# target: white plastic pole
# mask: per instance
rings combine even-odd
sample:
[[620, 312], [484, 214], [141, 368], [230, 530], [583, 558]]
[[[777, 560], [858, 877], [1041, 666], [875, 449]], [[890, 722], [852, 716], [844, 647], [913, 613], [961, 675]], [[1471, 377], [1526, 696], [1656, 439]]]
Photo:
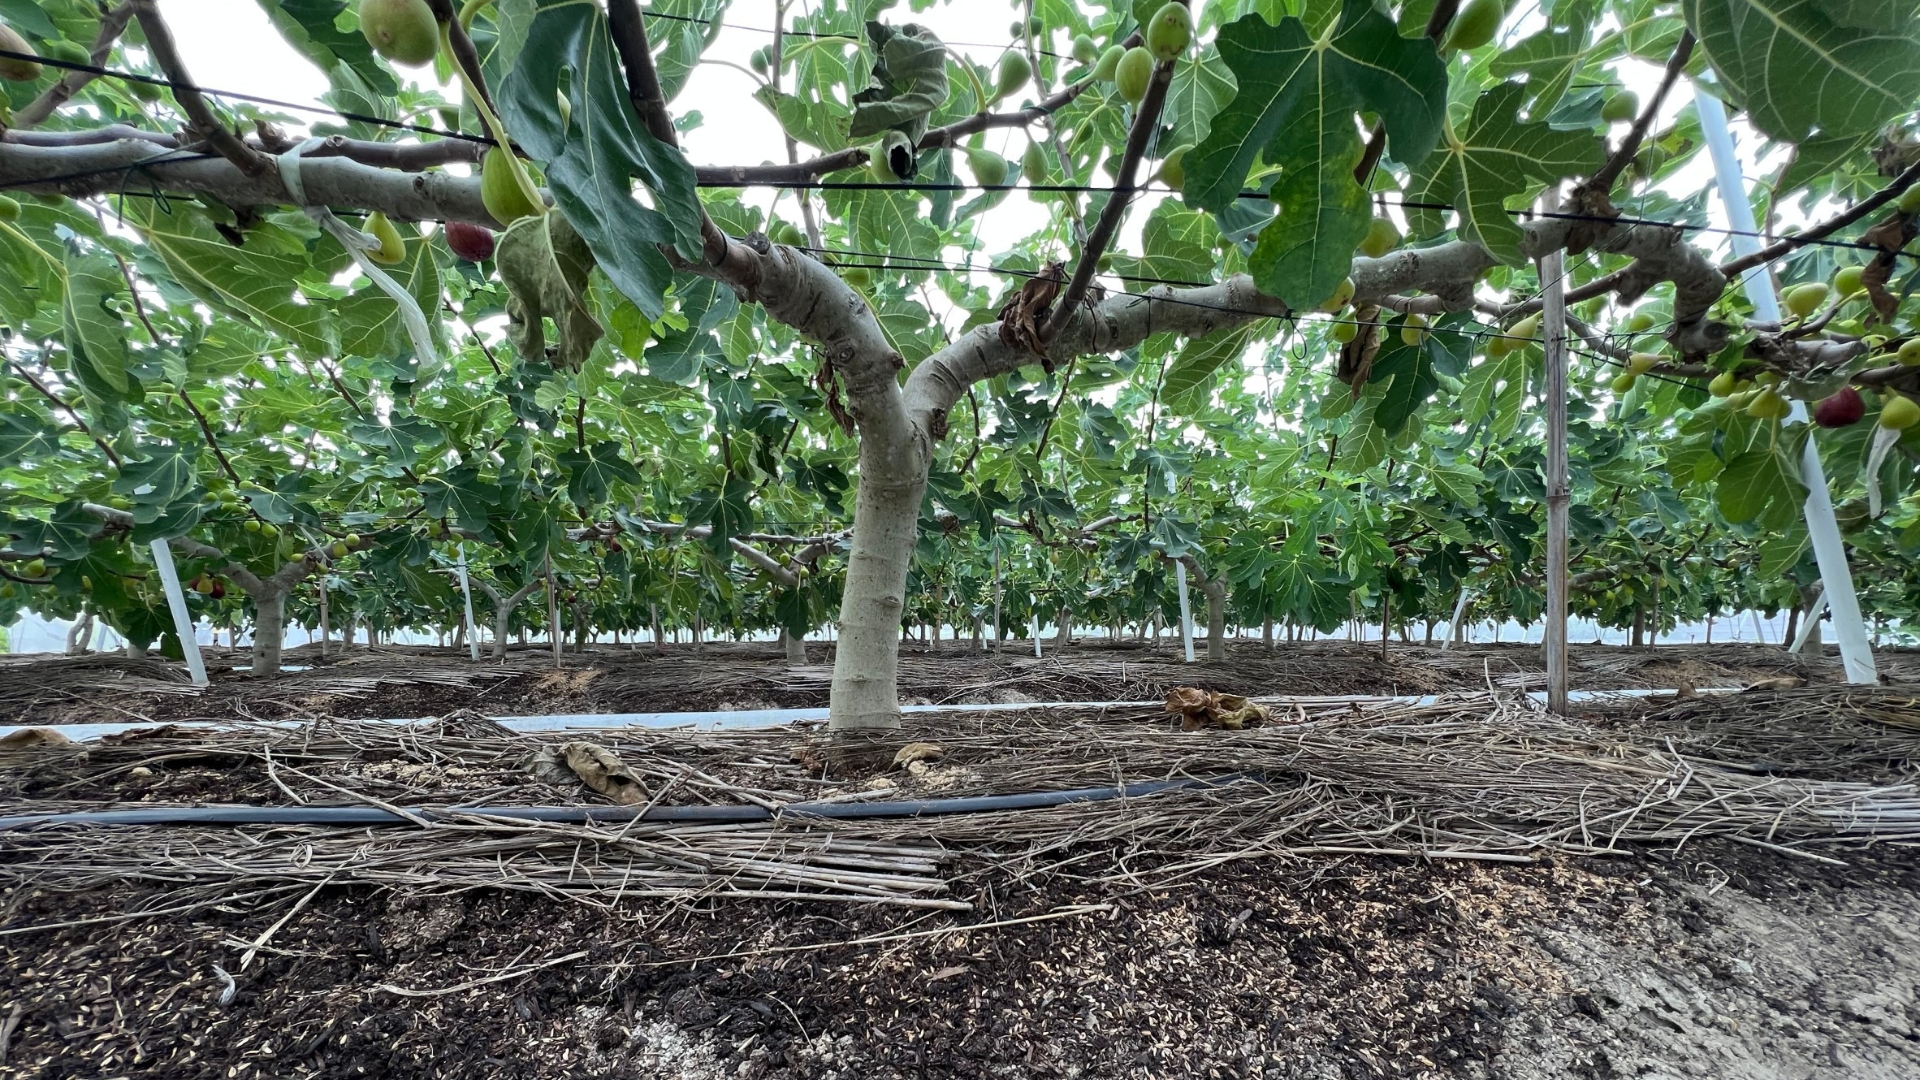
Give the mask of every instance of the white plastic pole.
[[1823, 586], [1808, 609], [1802, 623], [1788, 649], [1790, 653], [1801, 653], [1818, 626], [1821, 618], [1829, 606], [1828, 594]]
[[1176, 573], [1177, 589], [1181, 618], [1181, 628], [1185, 662], [1190, 664], [1195, 662], [1193, 639], [1193, 630], [1186, 569], [1184, 562], [1176, 562]]
[[[1036, 614], [1030, 614], [1030, 631], [1033, 643], [1034, 654], [1036, 658], [1043, 658], [1042, 647], [1040, 636], [1040, 625]], [[1030, 596], [1030, 605], [1032, 601]]]
[[463, 593], [466, 624], [465, 628], [472, 661], [478, 662], [480, 658], [479, 646], [474, 614], [473, 603], [464, 551], [464, 542], [457, 546], [457, 569], [460, 585]]
[[[1877, 684], [1877, 672], [1819, 455], [1811, 432], [1802, 447], [1801, 480], [1808, 490], [1804, 509], [1808, 532], [1826, 590], [1848, 682]], [[1698, 114], [1715, 166], [1717, 184], [1733, 231], [1731, 246], [1738, 256], [1760, 250], [1758, 231], [1745, 186], [1742, 169], [1721, 102], [1697, 85], [1695, 91]], [[1742, 284], [1759, 320], [1778, 324], [1781, 318], [1768, 267], [1764, 265], [1747, 270]], [[1792, 400], [1789, 423], [1805, 423], [1807, 416], [1803, 402]]]
[[204, 686], [209, 682], [195, 636], [193, 623], [167, 540], [153, 540], [151, 544], [152, 554], [163, 583], [184, 656], [194, 684]]

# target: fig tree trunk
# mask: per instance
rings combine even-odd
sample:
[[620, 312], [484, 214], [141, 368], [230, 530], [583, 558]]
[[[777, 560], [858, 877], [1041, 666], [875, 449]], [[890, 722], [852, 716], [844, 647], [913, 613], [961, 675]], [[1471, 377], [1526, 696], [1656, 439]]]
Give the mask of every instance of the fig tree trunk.
[[267, 589], [251, 596], [255, 609], [254, 640], [252, 646], [250, 673], [255, 677], [269, 677], [279, 674], [284, 633], [284, 615], [287, 592], [279, 589]]
[[803, 666], [808, 663], [808, 659], [804, 639], [794, 635], [783, 629], [781, 635], [786, 661], [791, 666]]

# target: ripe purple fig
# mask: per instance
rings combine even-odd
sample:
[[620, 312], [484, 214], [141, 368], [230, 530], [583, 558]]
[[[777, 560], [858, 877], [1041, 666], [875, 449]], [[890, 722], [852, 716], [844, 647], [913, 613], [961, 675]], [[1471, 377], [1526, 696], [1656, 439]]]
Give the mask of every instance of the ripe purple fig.
[[449, 247], [457, 257], [470, 262], [484, 261], [494, 255], [495, 239], [493, 232], [483, 226], [459, 221], [449, 221], [445, 227], [445, 237]]
[[1861, 420], [1865, 412], [1865, 403], [1859, 392], [1851, 386], [1846, 386], [1816, 403], [1813, 413], [1815, 422], [1825, 428], [1840, 428], [1849, 426]]

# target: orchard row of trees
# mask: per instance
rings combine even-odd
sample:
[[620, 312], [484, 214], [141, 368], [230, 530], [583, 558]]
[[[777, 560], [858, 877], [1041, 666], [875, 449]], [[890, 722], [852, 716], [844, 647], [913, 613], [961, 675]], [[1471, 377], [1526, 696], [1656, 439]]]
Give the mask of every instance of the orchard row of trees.
[[[1911, 331], [1920, 27], [1908, 9], [1822, 2], [1577, 0], [1508, 16], [1500, 4], [1143, 0], [1023, 5], [1004, 46], [952, 45], [881, 0], [780, 4], [745, 69], [714, 59], [724, 0], [469, 0], [260, 0], [280, 34], [327, 75], [335, 117], [296, 134], [292, 116], [197, 88], [156, 0], [0, 3], [4, 131], [0, 131], [0, 380], [0, 615], [94, 613], [137, 642], [157, 639], [167, 620], [145, 544], [169, 541], [204, 611], [257, 623], [256, 674], [276, 671], [281, 627], [317, 624], [324, 581], [331, 623], [448, 627], [459, 619], [450, 556], [463, 543], [488, 615], [497, 594], [509, 629], [544, 622], [545, 581], [567, 627], [837, 630], [833, 723], [847, 729], [896, 723], [895, 658], [903, 628], [990, 622], [996, 589], [1004, 624], [1136, 625], [1171, 612], [1173, 567], [1184, 564], [1213, 627], [1448, 623], [1467, 589], [1478, 617], [1536, 617], [1541, 516], [1539, 257], [1565, 253], [1577, 372], [1571, 409], [1575, 612], [1618, 627], [1799, 603], [1814, 574], [1799, 516], [1798, 447], [1818, 440], [1871, 611], [1911, 611], [1920, 348]], [[1724, 98], [1773, 152], [1759, 194], [1768, 247], [1728, 260], [1709, 224], [1693, 85]], [[786, 137], [763, 164], [693, 163], [679, 146], [704, 120], [675, 101], [712, 71], [776, 118]], [[1734, 282], [1757, 266], [1791, 289], [1787, 322], [1759, 323]], [[1565, 194], [1562, 213], [1528, 213], [1549, 187]], [[1791, 400], [1817, 405], [1817, 425], [1788, 421]]]

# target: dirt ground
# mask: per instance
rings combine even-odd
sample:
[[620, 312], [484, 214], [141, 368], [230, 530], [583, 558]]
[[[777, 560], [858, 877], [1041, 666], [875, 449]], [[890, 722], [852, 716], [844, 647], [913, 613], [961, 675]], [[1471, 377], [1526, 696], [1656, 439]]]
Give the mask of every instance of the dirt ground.
[[[1354, 856], [1255, 858], [1224, 862], [1172, 884], [1093, 883], [1068, 865], [1042, 876], [971, 872], [956, 882], [971, 912], [763, 900], [581, 904], [529, 892], [324, 886], [125, 920], [124, 912], [165, 906], [154, 885], [61, 894], [29, 885], [0, 889], [0, 1078], [198, 1077], [855, 1078], [1463, 1077], [1511, 1080], [1920, 1078], [1920, 863], [1911, 844], [1821, 847], [1842, 866], [1719, 840], [1606, 857], [1552, 857], [1524, 864]], [[204, 694], [181, 694], [166, 670], [89, 657], [0, 664], [0, 723], [164, 718], [430, 715], [470, 706], [497, 714], [824, 704], [826, 669], [789, 669], [767, 648], [714, 647], [703, 657], [588, 653], [554, 672], [549, 656], [517, 655], [503, 668], [385, 650], [266, 683], [225, 676]], [[923, 700], [1140, 699], [1186, 683], [1259, 694], [1427, 691], [1527, 685], [1537, 668], [1534, 649], [1483, 647], [1447, 653], [1316, 643], [1274, 654], [1243, 646], [1223, 665], [1181, 665], [1170, 656], [1083, 646], [1056, 660], [909, 655], [902, 684]], [[1575, 650], [1581, 686], [1728, 685], [1783, 675], [1832, 682], [1838, 664], [1747, 646]], [[1912, 783], [1920, 736], [1888, 728], [1857, 779]], [[1882, 655], [1893, 682], [1920, 681], [1920, 654]], [[1692, 733], [1715, 757], [1757, 759], [1767, 747], [1728, 747], [1707, 731]]]
[[[246, 968], [241, 956], [288, 908], [229, 906], [187, 919], [73, 927], [0, 938], [9, 1077], [512, 1077], [545, 1078], [1228, 1077], [1771, 1078], [1910, 1078], [1920, 1074], [1920, 876], [1909, 851], [1855, 852], [1845, 870], [1713, 845], [1672, 855], [1517, 866], [1373, 859], [1230, 863], [1178, 889], [1133, 893], [1058, 886], [1041, 893], [981, 887], [977, 915], [927, 917], [849, 905], [724, 904], [707, 910], [601, 910], [524, 895], [477, 893], [455, 898], [326, 890], [286, 922]], [[8, 926], [101, 917], [131, 896], [6, 896]], [[225, 1005], [216, 964], [234, 975], [236, 991]]]
[[[670, 646], [665, 655], [604, 646], [564, 657], [559, 668], [543, 649], [514, 649], [505, 663], [473, 663], [449, 650], [362, 647], [322, 664], [313, 646], [288, 651], [287, 664], [312, 666], [261, 682], [230, 670], [245, 661], [244, 651], [210, 651], [215, 683], [203, 693], [186, 684], [180, 665], [115, 657], [0, 657], [0, 725], [164, 721], [198, 718], [285, 719], [322, 715], [352, 718], [424, 717], [471, 707], [495, 716], [582, 712], [664, 712], [825, 706], [831, 678], [831, 645], [810, 644], [810, 666], [789, 668], [776, 645], [716, 642], [696, 654], [690, 646]], [[1478, 645], [1446, 650], [1394, 643], [1383, 661], [1377, 645], [1330, 641], [1284, 645], [1272, 654], [1256, 642], [1235, 643], [1224, 662], [1185, 664], [1172, 648], [1149, 649], [1095, 639], [1036, 659], [1015, 646], [997, 658], [952, 647], [929, 653], [910, 643], [901, 658], [900, 689], [908, 704], [1158, 700], [1174, 686], [1191, 685], [1246, 695], [1423, 694], [1459, 690], [1544, 688], [1544, 671], [1536, 645]], [[1734, 644], [1644, 648], [1573, 646], [1571, 680], [1576, 690], [1741, 686], [1781, 676], [1816, 683], [1844, 680], [1837, 655], [1795, 657], [1776, 647]], [[1877, 657], [1890, 682], [1920, 682], [1920, 650], [1882, 650]]]

